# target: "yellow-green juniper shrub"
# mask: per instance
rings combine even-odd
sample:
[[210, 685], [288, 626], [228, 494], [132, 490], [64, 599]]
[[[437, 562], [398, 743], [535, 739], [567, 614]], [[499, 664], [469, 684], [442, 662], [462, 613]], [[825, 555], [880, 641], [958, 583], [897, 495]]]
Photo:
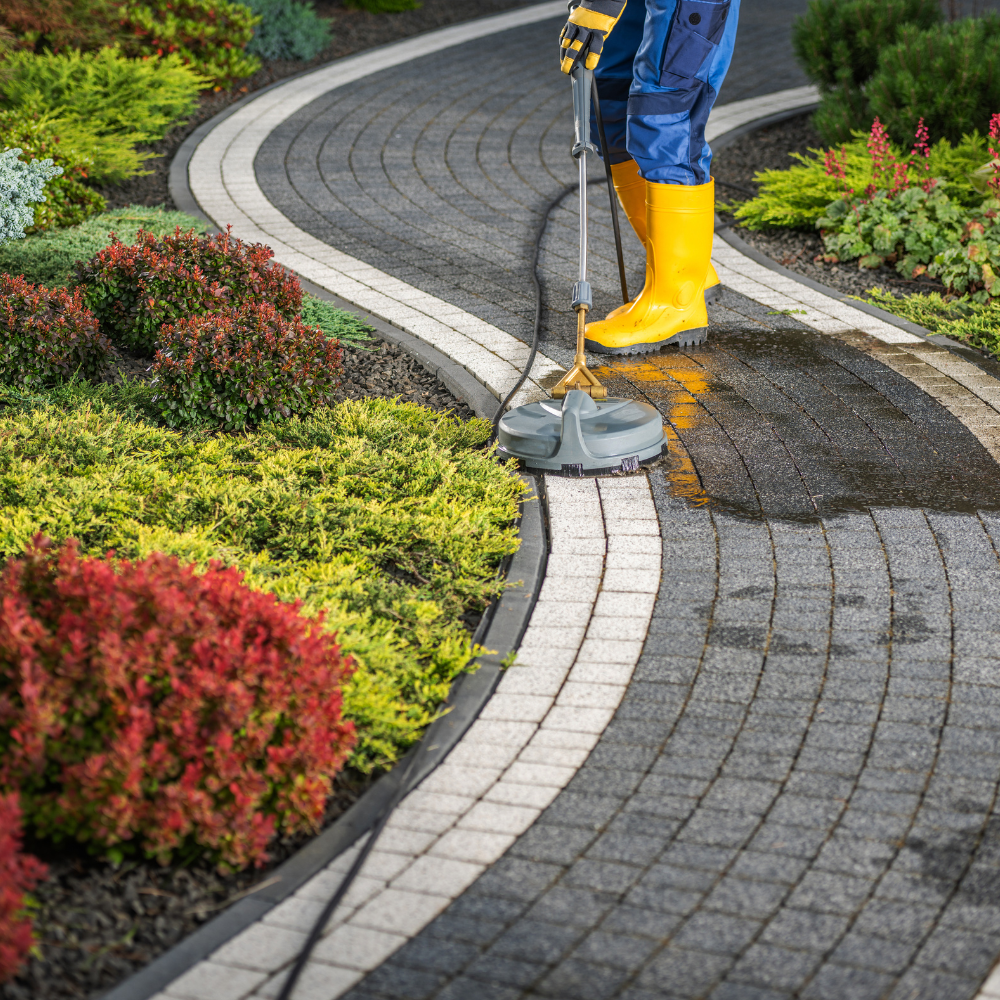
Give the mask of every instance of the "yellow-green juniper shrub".
[[83, 553], [139, 558], [160, 550], [203, 566], [213, 559], [241, 568], [250, 586], [272, 592], [283, 600], [301, 600], [307, 613], [322, 612], [360, 666], [345, 689], [345, 715], [358, 723], [359, 742], [351, 763], [364, 772], [390, 765], [415, 740], [438, 711], [455, 676], [466, 669], [474, 652], [460, 616], [480, 610], [503, 586], [496, 573], [503, 559], [518, 547], [513, 523], [523, 484], [481, 449], [491, 430], [485, 420], [462, 422], [416, 405], [375, 399], [343, 403], [306, 418], [263, 424], [256, 432], [235, 436], [175, 432], [143, 421], [149, 387], [93, 387], [77, 384], [35, 397], [0, 388], [0, 557], [19, 555], [36, 531], [56, 539], [78, 538]]

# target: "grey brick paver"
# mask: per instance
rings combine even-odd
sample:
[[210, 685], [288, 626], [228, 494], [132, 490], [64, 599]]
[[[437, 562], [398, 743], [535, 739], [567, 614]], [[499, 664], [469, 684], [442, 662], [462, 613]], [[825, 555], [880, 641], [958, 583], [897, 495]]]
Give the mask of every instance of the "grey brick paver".
[[[957, 420], [892, 369], [842, 343], [807, 335], [803, 327], [729, 291], [711, 314], [716, 333], [707, 349], [659, 357], [660, 379], [629, 382], [629, 364], [616, 365], [608, 381], [659, 404], [699, 482], [693, 506], [669, 470], [652, 473], [663, 540], [664, 573], [643, 655], [619, 710], [580, 772], [502, 859], [421, 933], [347, 995], [362, 998], [700, 998], [717, 1000], [971, 998], [1000, 948], [1000, 834], [992, 817], [1000, 773], [995, 707], [1000, 698], [1000, 621], [996, 465]], [[255, 170], [268, 196], [298, 225], [334, 246], [523, 338], [532, 319], [526, 248], [541, 206], [573, 173], [565, 151], [566, 86], [553, 76], [545, 25], [524, 34], [516, 87], [484, 88], [481, 43], [426, 60], [419, 75], [385, 72], [342, 88], [291, 116], [262, 146]], [[575, 214], [555, 211], [543, 247], [546, 352], [563, 361], [570, 344], [564, 302], [575, 264]], [[596, 308], [614, 305], [616, 282], [603, 189], [592, 200]], [[747, 96], [756, 85], [750, 60], [735, 64], [728, 100]], [[630, 281], [637, 288], [640, 248], [626, 234]], [[625, 562], [604, 577], [607, 590], [633, 573]], [[803, 4], [773, 4], [775, 18]]]

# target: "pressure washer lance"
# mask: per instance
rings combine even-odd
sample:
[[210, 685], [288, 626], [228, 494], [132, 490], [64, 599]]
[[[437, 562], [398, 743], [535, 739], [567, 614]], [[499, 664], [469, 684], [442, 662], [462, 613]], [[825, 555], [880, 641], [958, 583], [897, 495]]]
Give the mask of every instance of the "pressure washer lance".
[[[570, 476], [636, 472], [642, 464], [659, 458], [667, 440], [659, 412], [650, 404], [627, 399], [608, 399], [607, 391], [586, 366], [585, 335], [587, 315], [593, 304], [592, 290], [587, 278], [587, 152], [598, 152], [590, 139], [591, 98], [594, 93], [593, 72], [584, 68], [582, 59], [572, 70], [575, 141], [571, 151], [579, 170], [580, 238], [579, 278], [573, 286], [572, 307], [577, 313], [577, 338], [574, 364], [551, 391], [552, 399], [520, 406], [500, 415], [497, 424], [497, 454], [520, 458], [529, 469]], [[537, 344], [541, 304], [540, 287], [535, 276], [538, 293], [534, 339], [529, 364], [533, 360]], [[620, 262], [623, 296], [627, 298], [624, 277], [624, 264]], [[609, 161], [606, 140], [602, 139], [606, 169]], [[501, 412], [513, 395], [513, 391], [501, 405]], [[525, 372], [515, 390], [524, 382]]]
[[563, 399], [568, 391], [574, 389], [587, 393], [594, 401], [607, 399], [607, 391], [587, 368], [585, 352], [585, 330], [588, 312], [593, 306], [592, 288], [587, 279], [588, 231], [587, 170], [587, 152], [598, 153], [590, 138], [591, 98], [593, 87], [593, 71], [585, 69], [581, 59], [571, 72], [574, 115], [575, 140], [571, 155], [577, 160], [579, 173], [579, 277], [573, 287], [571, 306], [577, 313], [577, 337], [574, 364], [551, 391], [552, 398]]

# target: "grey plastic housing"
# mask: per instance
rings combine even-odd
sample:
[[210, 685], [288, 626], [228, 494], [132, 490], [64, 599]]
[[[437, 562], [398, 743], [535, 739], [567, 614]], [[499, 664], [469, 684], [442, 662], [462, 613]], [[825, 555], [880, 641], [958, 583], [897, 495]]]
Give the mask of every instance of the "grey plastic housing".
[[589, 311], [593, 306], [593, 300], [592, 287], [588, 281], [578, 281], [573, 284], [571, 308], [575, 310], [584, 304]]
[[660, 457], [666, 441], [661, 415], [651, 404], [625, 399], [594, 400], [583, 390], [570, 390], [562, 401], [550, 400], [523, 405], [510, 411], [501, 418], [498, 431], [498, 453], [521, 459], [529, 469], [543, 470], [569, 476], [580, 476], [637, 471], [640, 465]]

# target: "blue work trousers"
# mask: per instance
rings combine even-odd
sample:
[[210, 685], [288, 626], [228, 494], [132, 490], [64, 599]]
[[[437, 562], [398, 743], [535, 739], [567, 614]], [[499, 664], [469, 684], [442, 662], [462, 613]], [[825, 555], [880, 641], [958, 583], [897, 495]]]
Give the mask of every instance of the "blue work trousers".
[[[642, 176], [649, 181], [700, 186], [710, 180], [711, 150], [705, 138], [705, 124], [730, 64], [736, 36], [740, 0], [628, 0], [625, 10], [606, 41], [595, 74], [612, 164], [635, 158]], [[599, 145], [595, 117], [592, 121], [593, 142]]]

